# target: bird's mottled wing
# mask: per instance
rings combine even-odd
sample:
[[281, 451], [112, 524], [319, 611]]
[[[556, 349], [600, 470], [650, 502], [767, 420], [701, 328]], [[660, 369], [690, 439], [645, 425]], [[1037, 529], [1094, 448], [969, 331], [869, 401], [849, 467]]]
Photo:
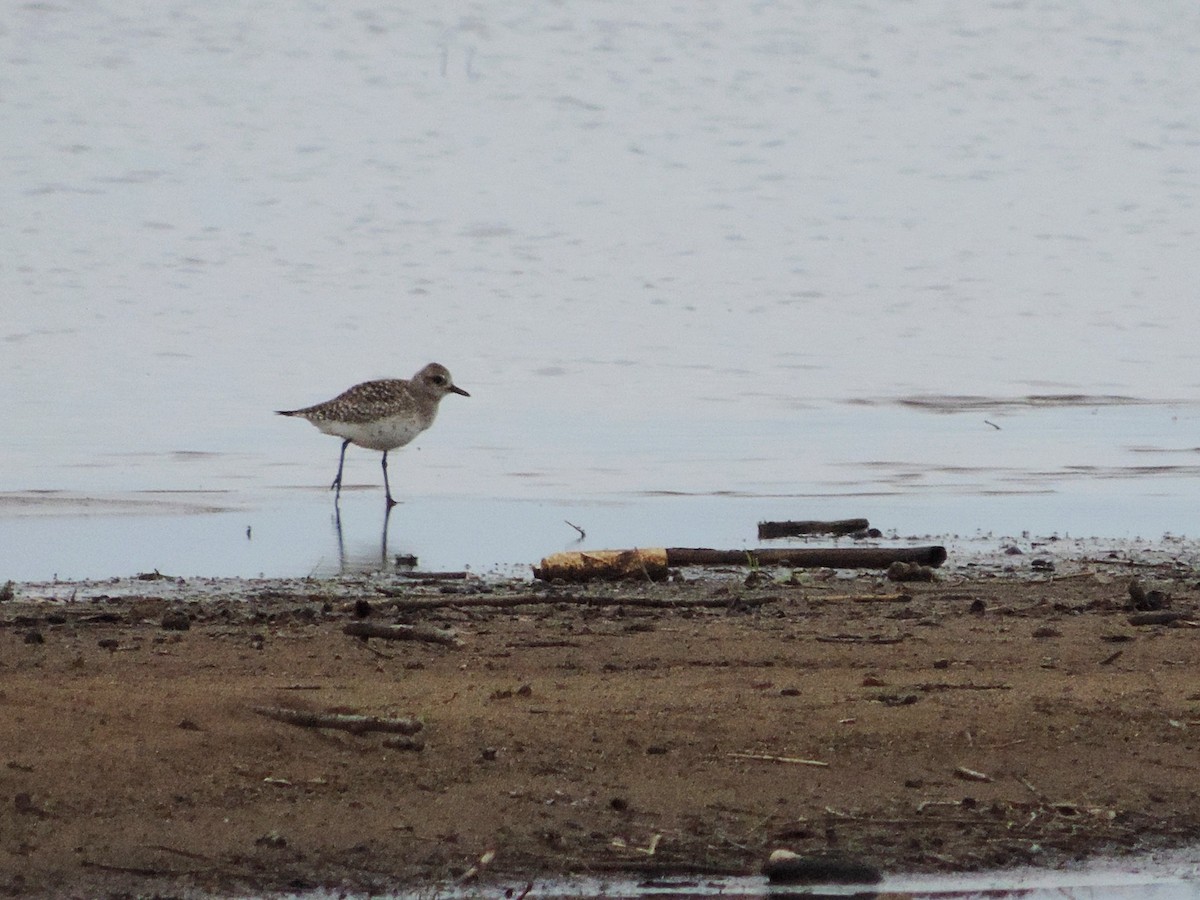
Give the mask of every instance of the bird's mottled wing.
[[402, 412], [411, 407], [413, 401], [406, 381], [397, 379], [364, 382], [356, 385], [329, 401], [296, 411], [296, 414], [313, 421], [338, 421], [350, 423], [361, 423], [383, 418]]

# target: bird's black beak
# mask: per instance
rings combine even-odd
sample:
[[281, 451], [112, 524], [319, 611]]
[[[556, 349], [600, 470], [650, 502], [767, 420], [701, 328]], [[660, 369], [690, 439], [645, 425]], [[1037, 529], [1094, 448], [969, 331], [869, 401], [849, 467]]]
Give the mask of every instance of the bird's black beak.
[[470, 397], [470, 394], [466, 391], [452, 384], [449, 389], [452, 392], [461, 395], [465, 397]]

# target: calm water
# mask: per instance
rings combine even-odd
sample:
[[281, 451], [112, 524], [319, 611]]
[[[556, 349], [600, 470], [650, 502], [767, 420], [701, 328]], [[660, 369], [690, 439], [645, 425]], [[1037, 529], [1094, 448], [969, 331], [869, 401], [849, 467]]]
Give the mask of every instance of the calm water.
[[1194, 251], [1200, 223], [1200, 6], [1181, 2], [1115, 6], [1065, 2], [701, 4], [479, 2], [453, 9], [425, 5], [154, 2], [14, 5], [0, 23], [0, 242], [0, 578], [101, 576], [157, 568], [177, 574], [297, 574], [369, 567], [384, 554], [378, 454], [350, 450], [339, 540], [327, 487], [336, 466], [337, 442], [270, 410], [317, 402], [366, 377], [408, 376], [430, 359], [446, 363], [472, 398], [448, 397], [436, 427], [393, 457], [393, 491], [409, 499], [388, 521], [388, 552], [415, 552], [430, 569], [527, 563], [571, 543], [580, 524], [590, 545], [752, 545], [758, 519], [863, 516], [902, 535], [1032, 531], [1117, 536], [1197, 535], [1193, 504], [1200, 488], [1200, 255]]
[[[1027, 869], [985, 874], [916, 876], [888, 876], [880, 885], [770, 885], [761, 877], [728, 878], [682, 877], [643, 880], [585, 879], [534, 882], [527, 896], [542, 898], [607, 898], [611, 900], [688, 900], [692, 898], [739, 900], [770, 900], [774, 898], [863, 898], [882, 897], [915, 900], [966, 900], [970, 898], [1001, 900], [1195, 900], [1200, 894], [1195, 861], [1186, 862], [1179, 856], [1160, 860], [1136, 859], [1120, 863], [1095, 863], [1067, 871], [1051, 872]], [[527, 885], [516, 883], [490, 889], [452, 887], [392, 896], [399, 898], [441, 897], [453, 900], [500, 895], [501, 887], [510, 888], [514, 897], [521, 895]], [[332, 893], [296, 895], [301, 900], [328, 900]]]

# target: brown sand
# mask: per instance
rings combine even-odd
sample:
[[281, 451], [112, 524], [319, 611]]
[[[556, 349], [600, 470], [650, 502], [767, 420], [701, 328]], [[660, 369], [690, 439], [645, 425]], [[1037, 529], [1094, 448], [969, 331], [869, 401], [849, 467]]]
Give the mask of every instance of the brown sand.
[[[938, 583], [894, 585], [875, 576], [745, 584], [745, 570], [659, 586], [552, 588], [457, 579], [404, 583], [404, 599], [544, 597], [538, 605], [453, 607], [399, 614], [374, 581], [189, 583], [131, 582], [48, 587], [20, 586], [0, 613], [0, 893], [91, 896], [128, 891], [264, 891], [325, 885], [382, 889], [454, 879], [493, 850], [484, 878], [576, 873], [755, 872], [772, 848], [853, 857], [895, 872], [1060, 863], [1080, 856], [1194, 842], [1200, 834], [1200, 680], [1197, 676], [1196, 575], [1169, 566], [1155, 570], [1100, 563], [1071, 578], [942, 575]], [[385, 736], [296, 727], [254, 714], [260, 705], [423, 719], [423, 751], [391, 749]], [[457, 630], [463, 646], [359, 640], [342, 633], [367, 599], [370, 622], [421, 622]], [[1127, 607], [1131, 571], [1161, 580], [1184, 619], [1170, 625], [1132, 626]], [[717, 607], [641, 608], [646, 601], [717, 602]], [[187, 631], [161, 627], [171, 611], [187, 613]], [[627, 601], [604, 607], [577, 602], [587, 597]]]

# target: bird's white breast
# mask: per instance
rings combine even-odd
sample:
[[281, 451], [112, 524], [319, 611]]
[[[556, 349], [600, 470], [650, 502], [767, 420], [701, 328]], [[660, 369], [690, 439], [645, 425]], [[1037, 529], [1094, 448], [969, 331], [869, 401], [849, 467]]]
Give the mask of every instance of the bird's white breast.
[[361, 447], [381, 451], [391, 450], [406, 445], [432, 423], [432, 417], [427, 421], [421, 421], [415, 417], [398, 415], [361, 423], [353, 423], [338, 421], [322, 421], [314, 423], [322, 432], [342, 437]]

